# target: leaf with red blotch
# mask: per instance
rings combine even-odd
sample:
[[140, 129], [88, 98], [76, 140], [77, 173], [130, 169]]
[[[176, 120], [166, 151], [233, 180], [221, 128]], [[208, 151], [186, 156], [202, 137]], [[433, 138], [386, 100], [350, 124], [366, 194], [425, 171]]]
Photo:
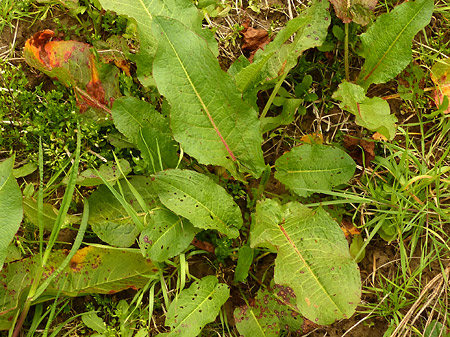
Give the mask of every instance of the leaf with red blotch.
[[82, 113], [90, 107], [108, 112], [115, 98], [118, 94], [118, 69], [111, 65], [101, 63], [97, 61], [93, 47], [85, 43], [74, 41], [63, 41], [51, 40], [54, 36], [54, 32], [50, 30], [45, 30], [34, 34], [31, 38], [26, 41], [24, 51], [24, 56], [27, 63], [41, 71], [47, 75], [60, 81], [66, 86], [70, 86], [74, 88], [78, 104]]
[[335, 10], [336, 16], [341, 19], [345, 23], [349, 23], [353, 21], [358, 24], [365, 26], [369, 23], [378, 0], [330, 0]]
[[[431, 78], [435, 85], [436, 85], [436, 89], [434, 91], [434, 100], [437, 107], [439, 108], [443, 102], [446, 95], [450, 101], [450, 59], [445, 59], [441, 60], [437, 60], [433, 66], [431, 70]], [[445, 111], [446, 114], [450, 113], [450, 105]]]

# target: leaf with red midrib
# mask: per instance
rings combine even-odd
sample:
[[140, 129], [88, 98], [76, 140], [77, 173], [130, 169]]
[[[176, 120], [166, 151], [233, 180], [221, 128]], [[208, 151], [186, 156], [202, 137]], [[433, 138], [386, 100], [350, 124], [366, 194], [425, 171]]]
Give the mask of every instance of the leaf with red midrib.
[[67, 86], [74, 87], [78, 105], [82, 113], [91, 107], [109, 112], [109, 110], [115, 97], [118, 93], [117, 78], [118, 70], [112, 66], [100, 63], [96, 59], [93, 52], [93, 47], [88, 44], [76, 41], [65, 41], [51, 40], [54, 36], [54, 32], [50, 30], [46, 30], [36, 33], [29, 39], [26, 42], [24, 50], [24, 56], [27, 63], [49, 76], [57, 79]]
[[222, 166], [229, 170], [235, 177], [240, 175], [237, 171], [250, 173], [256, 177], [260, 176], [265, 167], [261, 147], [260, 123], [257, 117], [257, 112], [243, 101], [240, 93], [231, 77], [221, 69], [217, 60], [208, 47], [207, 42], [201, 37], [178, 21], [163, 17], [154, 17], [152, 28], [158, 40], [158, 46], [153, 65], [153, 75], [158, 87], [159, 92], [164, 95], [171, 106], [170, 117], [171, 128], [175, 139], [179, 142], [186, 153], [196, 158], [200, 163]]

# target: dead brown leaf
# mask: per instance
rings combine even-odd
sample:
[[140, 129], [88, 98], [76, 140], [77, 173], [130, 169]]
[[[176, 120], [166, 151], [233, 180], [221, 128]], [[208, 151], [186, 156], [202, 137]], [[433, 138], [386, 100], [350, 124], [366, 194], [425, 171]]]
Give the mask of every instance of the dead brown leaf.
[[344, 147], [349, 151], [349, 155], [360, 165], [363, 165], [367, 167], [370, 163], [375, 157], [374, 149], [376, 144], [372, 141], [369, 141], [362, 139], [346, 135], [344, 138]]
[[250, 52], [249, 61], [252, 62], [254, 55], [258, 49], [264, 49], [265, 45], [267, 45], [270, 41], [267, 31], [262, 29], [257, 29], [250, 27], [248, 22], [243, 24], [244, 28], [241, 32], [244, 41], [241, 48], [245, 51]]

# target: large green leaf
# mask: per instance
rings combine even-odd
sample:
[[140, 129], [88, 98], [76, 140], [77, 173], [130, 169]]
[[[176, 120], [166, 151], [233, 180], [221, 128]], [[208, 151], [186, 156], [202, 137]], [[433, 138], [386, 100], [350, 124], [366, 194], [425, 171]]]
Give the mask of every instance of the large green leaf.
[[434, 0], [418, 0], [405, 2], [395, 8], [392, 12], [381, 15], [377, 20], [374, 25], [369, 28], [367, 32], [361, 35], [362, 47], [363, 51], [362, 56], [366, 59], [359, 77], [359, 82], [364, 88], [368, 88], [371, 83], [383, 83], [393, 78], [398, 74], [411, 62], [412, 54], [412, 40], [416, 34], [430, 22], [434, 6]]
[[149, 127], [155, 124], [159, 127], [167, 129], [168, 127], [168, 123], [162, 115], [150, 104], [137, 98], [129, 96], [121, 97], [115, 100], [112, 109], [112, 116], [116, 127], [121, 133], [127, 137], [129, 141], [136, 145], [139, 138], [139, 131], [143, 128]]
[[189, 288], [182, 291], [178, 298], [173, 301], [169, 307], [165, 324], [171, 327], [171, 332], [166, 334], [161, 334], [157, 336], [197, 337], [199, 335], [203, 327], [208, 323], [212, 322], [217, 316], [222, 305], [227, 301], [230, 292], [227, 284], [218, 284], [218, 279], [214, 276], [210, 275], [205, 277], [200, 280], [193, 283]]
[[[129, 288], [142, 288], [148, 281], [148, 277], [143, 275], [157, 272], [157, 268], [147, 259], [141, 256], [140, 251], [132, 252], [124, 250], [87, 247], [78, 251], [71, 260], [69, 264], [55, 280], [48, 287], [41, 298], [47, 300], [53, 297], [61, 290], [61, 295], [72, 296], [79, 296], [92, 293], [110, 294]], [[20, 297], [30, 287], [39, 267], [39, 255], [19, 261], [11, 263], [0, 272], [0, 329], [8, 329], [11, 323], [8, 319], [13, 316], [20, 303]], [[67, 255], [67, 251], [55, 251], [51, 255], [45, 268], [41, 282], [45, 281], [59, 266]]]
[[[244, 93], [263, 82], [274, 79], [287, 72], [295, 66], [298, 58], [305, 50], [319, 46], [324, 42], [327, 35], [328, 27], [331, 21], [328, 1], [316, 0], [313, 4], [298, 17], [289, 21], [284, 29], [279, 32], [273, 41], [266, 46], [264, 50], [258, 51], [255, 55], [253, 63], [239, 72], [235, 77], [238, 88]], [[293, 43], [285, 44], [293, 35], [295, 37]]]
[[338, 224], [331, 217], [328, 213], [321, 208], [313, 210], [295, 202], [281, 205], [272, 200], [266, 200], [257, 204], [255, 217], [250, 234], [250, 241], [251, 247], [269, 244], [276, 248], [277, 256], [275, 263], [274, 280], [276, 284], [288, 286], [293, 289], [297, 299], [297, 305], [303, 315], [310, 320], [318, 324], [330, 324], [339, 319], [351, 317], [360, 299], [361, 283], [358, 267], [351, 257], [346, 239]]
[[14, 156], [0, 163], [0, 270], [1, 270], [7, 254], [8, 247], [19, 227], [21, 223], [23, 215], [22, 200], [22, 195], [18, 184], [13, 176]]
[[[119, 201], [111, 192], [106, 185], [102, 185], [88, 198], [91, 209], [88, 222], [92, 229], [99, 238], [108, 244], [119, 247], [128, 247], [133, 244], [140, 231], [126, 210]], [[157, 197], [152, 190], [150, 178], [138, 176], [131, 178], [130, 182], [148, 205], [150, 209], [155, 207]], [[144, 212], [126, 183], [120, 181], [123, 191], [125, 199], [138, 213], [142, 220], [145, 216]], [[119, 191], [118, 185], [114, 188]]]
[[262, 138], [259, 132], [260, 125], [256, 111], [242, 101], [241, 96], [229, 74], [221, 69], [216, 58], [207, 46], [206, 41], [176, 20], [161, 17], [157, 17], [153, 27], [158, 39], [158, 48], [153, 65], [154, 77], [159, 90], [167, 99], [171, 106], [170, 123], [174, 137], [181, 145], [184, 151], [197, 159], [200, 163], [218, 165], [227, 168], [233, 175], [237, 175], [237, 165], [241, 165], [241, 171], [249, 172], [258, 178], [265, 168], [261, 147]]
[[167, 170], [156, 174], [154, 182], [156, 192], [164, 205], [175, 213], [184, 217], [191, 221], [194, 226], [205, 229], [214, 229], [232, 238], [238, 237], [239, 233], [238, 229], [243, 225], [242, 215], [240, 209], [229, 194], [221, 187], [208, 177], [199, 173], [188, 170]]
[[192, 29], [197, 33], [208, 39], [209, 47], [217, 54], [217, 45], [214, 40], [213, 35], [206, 31], [202, 31], [202, 26], [201, 22], [203, 17], [194, 5], [192, 1], [186, 0], [99, 0], [103, 8], [114, 11], [118, 14], [125, 15], [136, 20], [140, 42], [140, 49], [138, 54], [135, 59], [138, 69], [138, 76], [140, 81], [145, 85], [151, 84], [151, 63], [155, 53], [157, 44], [152, 31], [152, 24], [154, 17], [158, 15], [178, 19], [186, 26]]
[[188, 220], [180, 217], [166, 209], [155, 209], [149, 216], [150, 218], [146, 228], [140, 233], [140, 244], [141, 250], [144, 256], [156, 262], [161, 262], [180, 254], [187, 248], [194, 238], [196, 230]]
[[176, 167], [178, 160], [178, 155], [177, 153], [178, 147], [176, 143], [172, 138], [168, 122], [164, 116], [155, 110], [153, 106], [148, 103], [133, 97], [123, 97], [116, 100], [113, 105], [112, 114], [117, 129], [129, 139], [141, 152], [142, 157], [149, 167], [149, 171], [153, 173], [168, 168], [172, 168]]
[[343, 109], [355, 115], [355, 120], [357, 124], [366, 128], [372, 131], [376, 131], [383, 135], [389, 139], [394, 139], [396, 132], [396, 125], [397, 119], [394, 115], [390, 113], [390, 106], [386, 101], [378, 97], [369, 98], [365, 96], [364, 89], [358, 85], [344, 81], [344, 82], [340, 84], [338, 90], [333, 94], [333, 98], [341, 101], [340, 106]]
[[275, 177], [293, 191], [300, 196], [305, 197], [311, 194], [315, 191], [331, 191], [333, 187], [348, 182], [353, 176], [356, 166], [352, 158], [341, 149], [319, 144], [305, 144], [294, 148], [289, 152], [278, 158], [275, 164], [276, 171]]

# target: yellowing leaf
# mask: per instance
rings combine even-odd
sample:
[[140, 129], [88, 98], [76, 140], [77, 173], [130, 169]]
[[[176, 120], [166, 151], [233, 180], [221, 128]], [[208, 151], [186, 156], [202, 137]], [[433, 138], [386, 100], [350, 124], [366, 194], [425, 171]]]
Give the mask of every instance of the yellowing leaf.
[[323, 144], [323, 135], [321, 134], [308, 134], [301, 137], [300, 140], [301, 141], [305, 143], [311, 144]]
[[[450, 59], [445, 59], [443, 60], [438, 60], [433, 66], [431, 70], [431, 78], [436, 86], [434, 93], [434, 100], [438, 109], [443, 102], [446, 95], [450, 100]], [[448, 106], [444, 113], [450, 113], [450, 106]]]
[[113, 66], [107, 64], [103, 64], [97, 61], [94, 52], [93, 47], [85, 43], [74, 41], [63, 41], [51, 40], [54, 36], [54, 32], [50, 30], [45, 30], [34, 34], [31, 38], [26, 41], [24, 51], [24, 56], [27, 63], [53, 78], [57, 79], [67, 86], [70, 86], [74, 88], [78, 104], [82, 113], [91, 107], [101, 110], [108, 111], [112, 104], [114, 97], [118, 95], [118, 83], [117, 81], [118, 69]]

